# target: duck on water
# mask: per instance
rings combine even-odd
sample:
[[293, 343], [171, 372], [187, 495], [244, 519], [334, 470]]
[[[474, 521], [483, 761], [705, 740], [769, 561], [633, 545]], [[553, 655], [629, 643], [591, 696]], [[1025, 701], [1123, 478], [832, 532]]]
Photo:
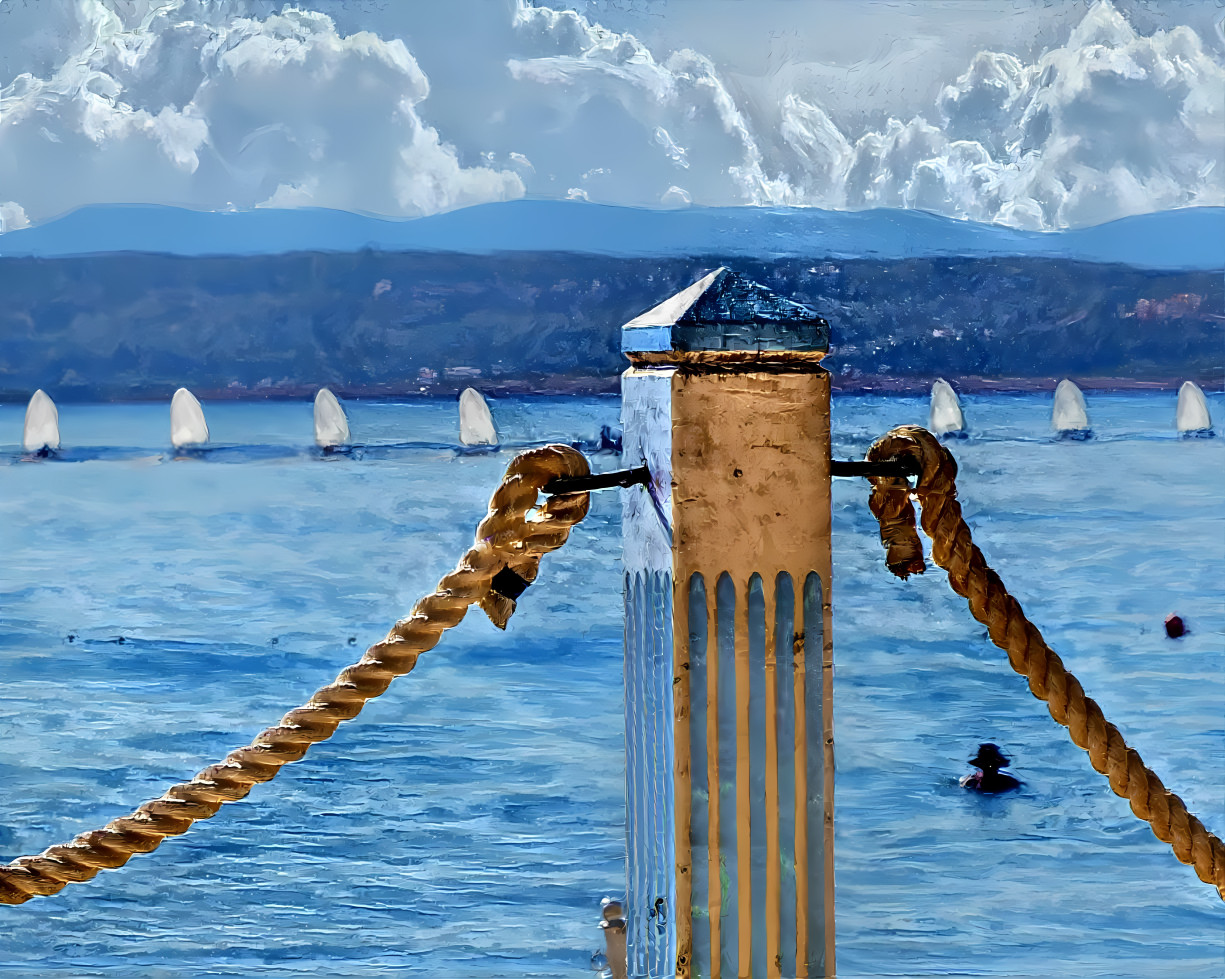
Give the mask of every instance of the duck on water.
[[992, 743], [984, 743], [979, 746], [977, 755], [967, 761], [979, 770], [962, 778], [959, 784], [965, 788], [982, 793], [989, 794], [1004, 792], [1019, 787], [1022, 783], [1010, 774], [998, 771], [1010, 765], [1010, 759], [1002, 754], [998, 746]]

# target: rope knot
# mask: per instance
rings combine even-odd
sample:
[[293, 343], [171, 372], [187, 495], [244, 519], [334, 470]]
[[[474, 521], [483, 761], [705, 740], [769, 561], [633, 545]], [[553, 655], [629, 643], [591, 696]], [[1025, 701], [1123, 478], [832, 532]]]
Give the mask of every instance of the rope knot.
[[153, 851], [165, 837], [184, 833], [195, 820], [212, 817], [224, 803], [243, 799], [255, 784], [273, 779], [283, 765], [302, 759], [311, 745], [329, 738], [341, 723], [358, 715], [367, 700], [384, 693], [394, 678], [412, 671], [419, 655], [436, 646], [443, 632], [460, 622], [471, 605], [478, 604], [502, 629], [515, 609], [515, 601], [491, 587], [499, 574], [507, 570], [521, 581], [534, 581], [542, 555], [563, 546], [572, 527], [586, 516], [589, 500], [587, 492], [553, 497], [537, 508], [538, 493], [554, 478], [588, 475], [588, 461], [575, 449], [555, 444], [523, 453], [512, 461], [476, 531], [475, 542], [449, 574], [357, 662], [312, 696], [308, 703], [285, 714], [279, 725], [260, 732], [251, 743], [230, 753], [222, 762], [205, 768], [189, 781], [171, 787], [161, 798], [145, 803], [133, 813], [33, 857], [22, 857], [0, 868], [0, 904], [20, 904], [36, 896], [55, 894], [71, 882], [91, 880], [100, 870], [123, 866], [133, 854]]
[[[540, 507], [536, 507], [538, 496], [551, 481], [560, 477], [588, 476], [591, 468], [583, 454], [569, 446], [549, 445], [519, 454], [507, 469], [504, 486], [515, 480], [516, 506], [499, 512], [499, 494], [495, 493], [490, 505], [490, 513], [477, 529], [478, 539], [487, 531], [489, 541], [509, 532], [515, 536], [515, 542], [501, 551], [502, 565], [490, 582], [490, 587], [477, 603], [496, 627], [504, 630], [516, 609], [518, 595], [536, 580], [542, 554], [561, 546], [573, 525], [585, 518], [589, 508], [589, 493], [580, 493], [549, 497]], [[522, 504], [530, 491], [530, 501]]]
[[[912, 488], [905, 477], [869, 477], [873, 487], [869, 507], [880, 523], [881, 540], [886, 550], [886, 565], [892, 573], [904, 580], [912, 574], [922, 574], [926, 570], [921, 543], [918, 536], [915, 510], [911, 502]], [[908, 457], [916, 463], [920, 471], [913, 493], [940, 491], [955, 497], [956, 462], [948, 451], [926, 430], [916, 426], [903, 426], [894, 429], [871, 446], [865, 458], [871, 462], [890, 461]]]
[[1007, 653], [1012, 669], [1027, 678], [1032, 694], [1047, 703], [1052, 718], [1069, 729], [1071, 740], [1088, 752], [1092, 767], [1108, 777], [1112, 791], [1128, 800], [1135, 815], [1149, 822], [1155, 836], [1172, 846], [1179, 860], [1192, 865], [1199, 879], [1215, 886], [1225, 901], [1225, 845], [1188, 812], [1180, 797], [1168, 791], [1104, 715], [1032, 624], [975, 545], [956, 498], [957, 465], [950, 452], [930, 433], [919, 426], [902, 426], [892, 430], [871, 446], [866, 459], [875, 462], [910, 457], [921, 470], [913, 489], [903, 477], [871, 477], [870, 509], [878, 519], [889, 571], [902, 578], [925, 571], [912, 496], [922, 507], [922, 527], [932, 542], [932, 560], [947, 571], [951, 588], [967, 600], [972, 615], [987, 627], [991, 640]]

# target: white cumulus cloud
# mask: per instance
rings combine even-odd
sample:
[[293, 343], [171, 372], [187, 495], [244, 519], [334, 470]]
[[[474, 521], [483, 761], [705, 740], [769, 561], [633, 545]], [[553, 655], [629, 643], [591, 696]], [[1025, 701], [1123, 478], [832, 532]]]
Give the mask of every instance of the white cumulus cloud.
[[8, 202], [0, 202], [0, 233], [7, 231], [16, 230], [27, 227], [30, 223], [22, 206], [9, 200]]
[[[14, 79], [0, 78], [0, 192], [5, 226], [41, 221], [83, 203], [149, 201], [203, 208], [316, 206], [409, 217], [521, 195], [562, 198], [581, 192], [600, 202], [646, 206], [809, 205], [831, 208], [908, 207], [968, 219], [1042, 230], [1089, 225], [1130, 214], [1190, 205], [1225, 204], [1225, 68], [1218, 53], [1186, 25], [1139, 33], [1108, 0], [1098, 0], [1046, 50], [982, 50], [971, 54], [925, 95], [887, 112], [875, 105], [853, 113], [830, 92], [832, 66], [795, 60], [762, 75], [711, 57], [681, 32], [667, 43], [603, 26], [586, 14], [517, 0], [513, 7], [477, 5], [483, 17], [465, 17], [444, 7], [327, 7], [329, 13], [248, 0], [63, 0], [56, 14], [72, 21], [57, 59], [41, 50]], [[417, 51], [385, 27], [404, 23]], [[619, 17], [619, 4], [604, 4], [605, 16]], [[885, 41], [893, 21], [881, 16]]]
[[534, 172], [535, 168], [529, 159], [522, 153], [511, 151], [508, 158], [512, 164], [530, 172]]
[[[600, 144], [611, 132], [603, 151], [619, 155], [614, 168], [621, 178], [603, 189], [610, 199], [634, 200], [644, 183], [659, 181], [664, 189], [672, 183], [677, 167], [688, 170], [685, 178], [695, 198], [704, 203], [797, 203], [796, 197], [787, 182], [767, 175], [751, 125], [709, 58], [689, 48], [673, 52], [662, 62], [633, 34], [613, 32], [572, 11], [532, 6], [520, 0], [514, 21], [521, 43], [541, 53], [532, 58], [511, 58], [507, 65], [513, 79], [540, 86], [539, 97], [549, 103], [571, 128], [580, 132], [582, 145]], [[633, 160], [633, 166], [621, 166], [621, 154]]]
[[36, 221], [85, 203], [129, 201], [166, 202], [201, 208], [310, 205], [406, 216], [422, 215], [484, 201], [522, 196], [523, 179], [512, 170], [462, 165], [456, 151], [417, 112], [429, 93], [428, 80], [403, 42], [364, 31], [342, 36], [327, 14], [291, 8], [264, 18], [230, 16], [221, 6], [178, 1], [126, 6], [122, 15], [101, 0], [80, 0], [77, 7], [83, 38], [48, 77], [23, 73], [0, 90], [0, 185]]
[[673, 185], [661, 196], [660, 200], [662, 204], [668, 207], [688, 207], [691, 203], [691, 198], [687, 191], [678, 186]]
[[677, 165], [688, 165], [687, 185], [697, 203], [808, 204], [836, 208], [913, 207], [957, 217], [1039, 230], [1089, 225], [1132, 214], [1196, 204], [1225, 204], [1225, 108], [1225, 70], [1188, 26], [1140, 35], [1107, 0], [1097, 0], [1065, 42], [1029, 63], [1007, 52], [980, 51], [962, 74], [943, 88], [930, 111], [859, 133], [842, 133], [811, 91], [789, 91], [773, 106], [739, 97], [708, 57], [686, 48], [659, 58], [633, 36], [608, 30], [576, 13], [529, 6], [521, 0], [515, 22], [541, 54], [508, 62], [512, 77], [564, 94], [574, 129], [611, 125], [625, 131], [624, 115], [634, 119], [643, 132], [634, 167], [620, 166], [625, 181], [653, 182], [662, 201]]

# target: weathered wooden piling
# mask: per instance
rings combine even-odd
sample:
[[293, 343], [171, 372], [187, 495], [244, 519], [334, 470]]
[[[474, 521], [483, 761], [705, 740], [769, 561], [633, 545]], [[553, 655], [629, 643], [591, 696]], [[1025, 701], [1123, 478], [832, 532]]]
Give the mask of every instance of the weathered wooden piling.
[[624, 490], [624, 555], [626, 598], [627, 880], [628, 974], [633, 977], [815, 977], [833, 974], [833, 761], [830, 617], [830, 384], [820, 361], [828, 349], [828, 326], [813, 310], [722, 268], [625, 325], [622, 348], [631, 362], [622, 382], [625, 465], [650, 467], [651, 484]]

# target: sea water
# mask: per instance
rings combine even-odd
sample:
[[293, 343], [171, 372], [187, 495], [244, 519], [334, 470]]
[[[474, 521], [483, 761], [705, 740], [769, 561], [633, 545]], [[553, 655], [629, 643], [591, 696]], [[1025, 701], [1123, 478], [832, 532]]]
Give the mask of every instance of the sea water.
[[[241, 745], [336, 675], [455, 564], [513, 452], [459, 453], [454, 402], [348, 403], [356, 452], [325, 457], [311, 447], [311, 404], [205, 404], [215, 451], [177, 459], [170, 451], [168, 405], [60, 405], [63, 458], [33, 462], [20, 457], [21, 406], [0, 406], [0, 860], [31, 854], [125, 813]], [[624, 796], [619, 498], [606, 491], [563, 550], [548, 556], [505, 634], [474, 611], [361, 715], [250, 796], [123, 868], [0, 913], [0, 973], [28, 976], [277, 976], [582, 977], [600, 946], [599, 899], [624, 890]], [[887, 574], [862, 479], [834, 482], [837, 947], [840, 976], [1222, 976], [1225, 918], [1219, 899], [1133, 816], [1013, 672], [936, 568], [904, 583]], [[1174, 393], [1088, 396], [1094, 440], [1061, 443], [1049, 433], [1050, 395], [963, 397], [971, 437], [950, 444], [960, 463], [959, 492], [977, 543], [1057, 651], [1145, 759], [1211, 828], [1225, 833], [1225, 439], [1177, 439]], [[590, 439], [619, 415], [616, 399], [495, 399], [497, 426], [507, 442]], [[925, 398], [835, 397], [834, 455], [854, 459], [893, 424], [925, 422]], [[956, 785], [981, 741], [1000, 744], [1025, 788], [1003, 797], [975, 797]], [[1175, 611], [1191, 632], [1170, 641], [1161, 622]], [[1208, 396], [1215, 418], [1225, 420], [1225, 398]]]

